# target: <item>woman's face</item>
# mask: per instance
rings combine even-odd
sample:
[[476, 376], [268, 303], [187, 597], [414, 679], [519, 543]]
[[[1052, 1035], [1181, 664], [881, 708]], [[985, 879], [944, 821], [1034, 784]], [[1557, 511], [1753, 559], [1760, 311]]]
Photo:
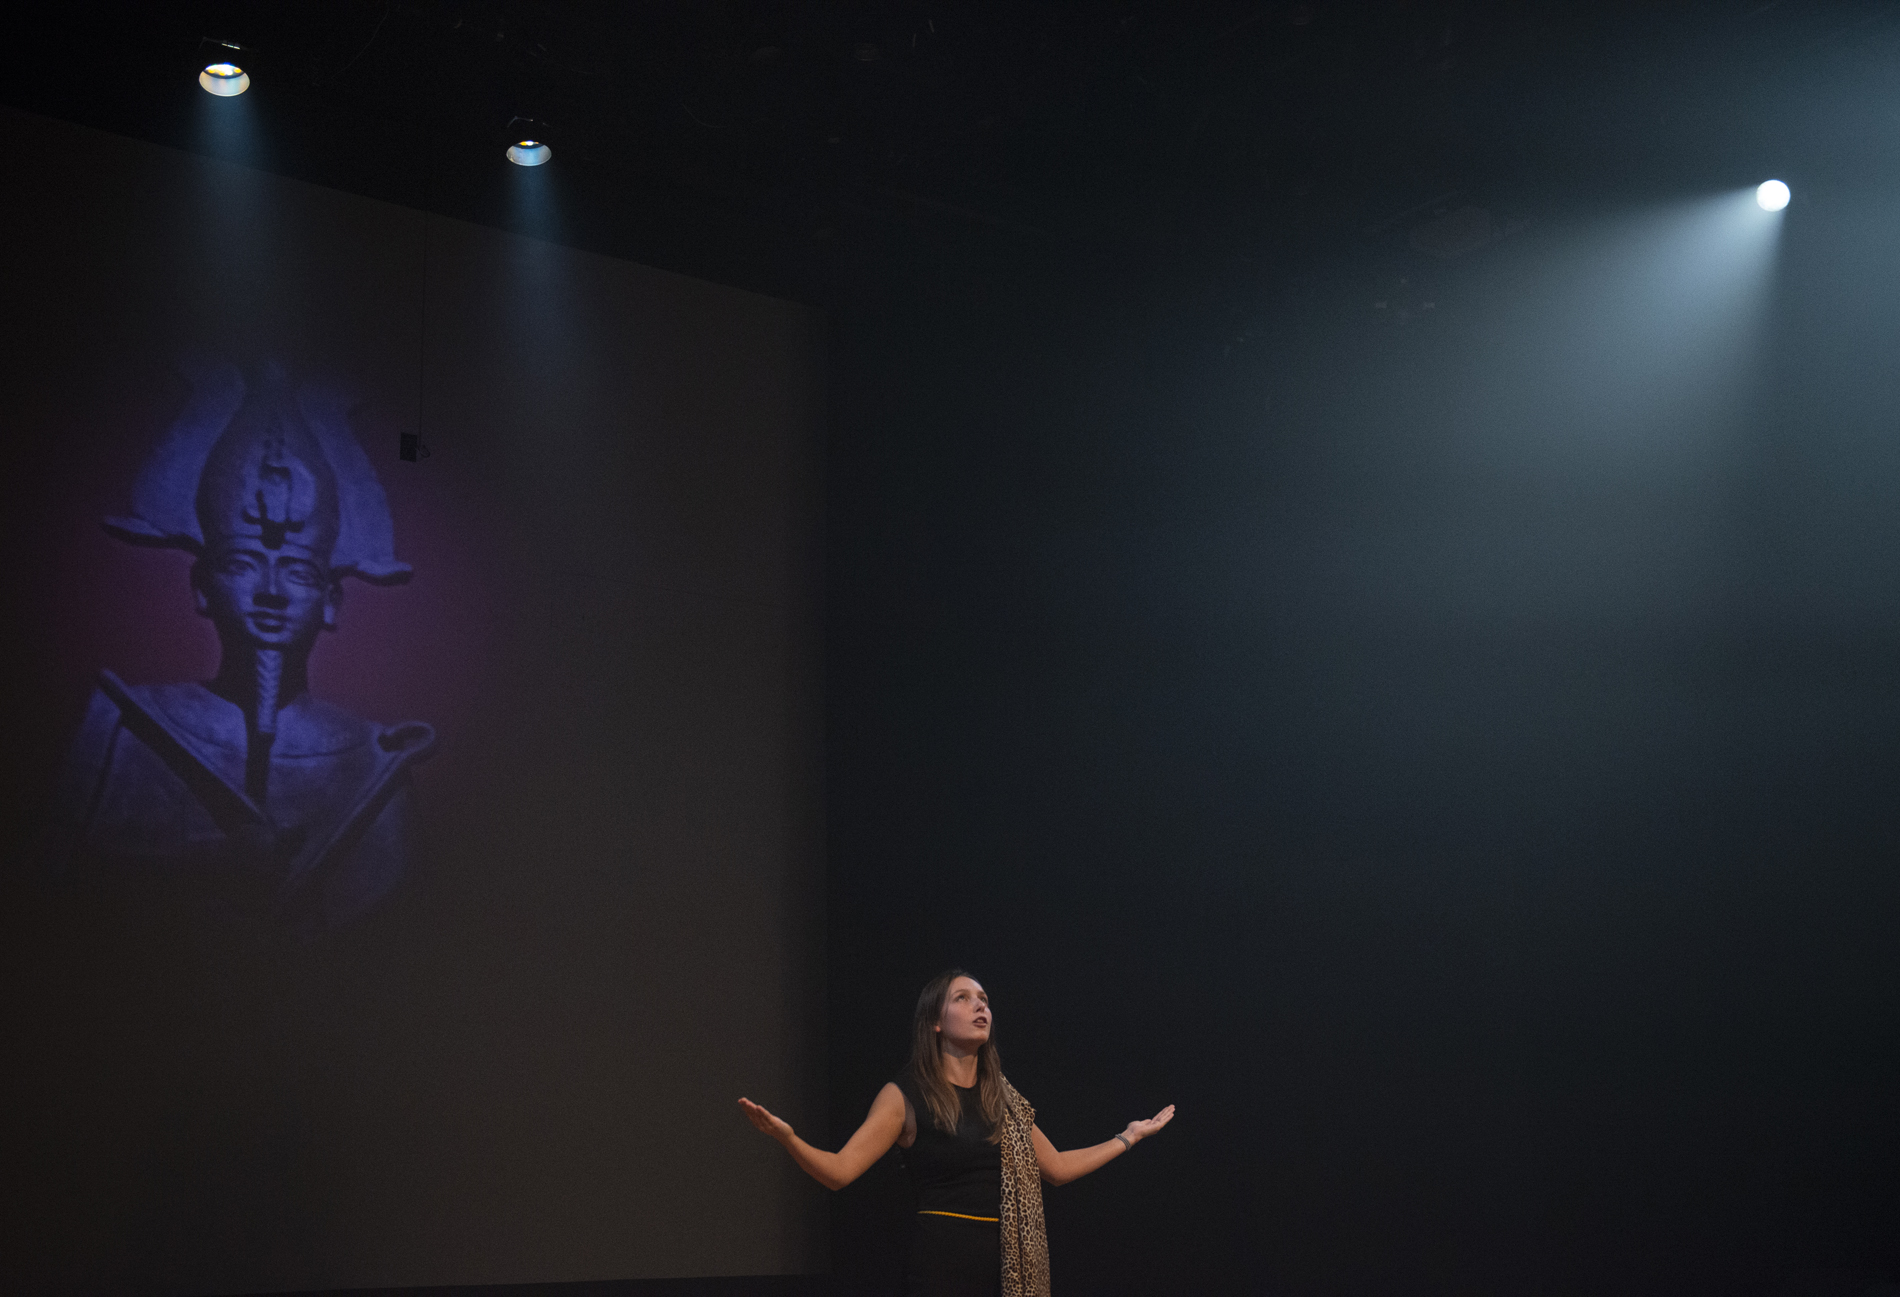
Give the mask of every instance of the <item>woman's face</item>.
[[954, 979], [947, 991], [939, 1027], [941, 1038], [966, 1052], [973, 1052], [990, 1038], [992, 1017], [987, 994], [978, 982], [966, 976]]

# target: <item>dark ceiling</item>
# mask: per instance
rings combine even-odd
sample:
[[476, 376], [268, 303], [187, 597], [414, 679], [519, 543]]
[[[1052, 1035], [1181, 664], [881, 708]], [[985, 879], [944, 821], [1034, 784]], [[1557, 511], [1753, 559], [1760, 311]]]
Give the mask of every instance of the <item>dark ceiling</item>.
[[1663, 5], [1554, 0], [1381, 0], [1375, 3], [1189, 0], [1097, 4], [727, 0], [555, 3], [550, 0], [255, 0], [250, 3], [65, 3], [37, 15], [7, 44], [4, 96], [18, 106], [188, 148], [231, 151], [201, 135], [203, 104], [191, 76], [214, 52], [205, 38], [234, 41], [258, 79], [247, 109], [264, 124], [246, 160], [304, 178], [494, 224], [522, 226], [501, 152], [512, 117], [538, 118], [555, 149], [559, 201], [536, 232], [635, 259], [827, 304], [873, 297], [907, 275], [954, 284], [977, 269], [1077, 266], [1194, 291], [1238, 278], [1255, 287], [1327, 250], [1395, 236], [1450, 205], [1476, 203], [1510, 217], [1639, 188], [1741, 183], [1768, 169], [1826, 166], [1827, 148], [1801, 113], [1821, 88], [1895, 65], [1900, 6], [1731, 0]]

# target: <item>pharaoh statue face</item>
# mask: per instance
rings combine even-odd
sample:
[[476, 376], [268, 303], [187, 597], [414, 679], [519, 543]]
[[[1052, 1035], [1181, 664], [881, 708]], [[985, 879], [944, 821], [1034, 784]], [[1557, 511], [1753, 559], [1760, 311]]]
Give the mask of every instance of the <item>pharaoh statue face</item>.
[[339, 587], [329, 563], [338, 532], [338, 493], [332, 473], [295, 403], [268, 393], [245, 403], [211, 452], [196, 501], [205, 543], [193, 580], [198, 610], [216, 624], [225, 643], [263, 649], [308, 651], [319, 630], [334, 627]]
[[320, 630], [335, 629], [339, 588], [325, 568], [312, 557], [287, 546], [272, 551], [256, 539], [228, 538], [207, 552], [193, 570], [194, 599], [199, 613], [213, 621], [225, 642], [247, 642], [257, 648], [308, 651]]

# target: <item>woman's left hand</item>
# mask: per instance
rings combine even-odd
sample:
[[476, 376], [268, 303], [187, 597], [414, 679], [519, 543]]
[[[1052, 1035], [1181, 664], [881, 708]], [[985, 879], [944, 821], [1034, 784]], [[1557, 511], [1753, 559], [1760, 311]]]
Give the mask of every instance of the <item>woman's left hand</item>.
[[1158, 1132], [1172, 1120], [1175, 1114], [1175, 1106], [1170, 1104], [1150, 1119], [1131, 1122], [1123, 1133], [1134, 1143]]

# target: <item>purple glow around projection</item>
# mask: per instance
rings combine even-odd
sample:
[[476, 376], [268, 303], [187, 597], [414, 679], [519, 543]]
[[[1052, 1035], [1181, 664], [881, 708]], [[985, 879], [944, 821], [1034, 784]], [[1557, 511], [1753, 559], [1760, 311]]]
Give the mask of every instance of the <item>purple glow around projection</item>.
[[61, 869], [158, 882], [224, 914], [275, 918], [306, 932], [347, 922], [388, 894], [408, 866], [412, 812], [411, 772], [435, 747], [434, 731], [421, 721], [379, 726], [311, 695], [308, 665], [320, 634], [337, 628], [344, 577], [390, 586], [408, 581], [412, 569], [395, 559], [392, 523], [384, 491], [348, 424], [347, 405], [335, 389], [293, 382], [274, 366], [249, 379], [229, 364], [190, 369], [191, 397], [136, 479], [131, 513], [106, 520], [107, 532], [130, 544], [189, 552], [193, 606], [217, 631], [218, 673], [207, 683], [130, 684], [103, 670], [62, 779], [49, 847]]

